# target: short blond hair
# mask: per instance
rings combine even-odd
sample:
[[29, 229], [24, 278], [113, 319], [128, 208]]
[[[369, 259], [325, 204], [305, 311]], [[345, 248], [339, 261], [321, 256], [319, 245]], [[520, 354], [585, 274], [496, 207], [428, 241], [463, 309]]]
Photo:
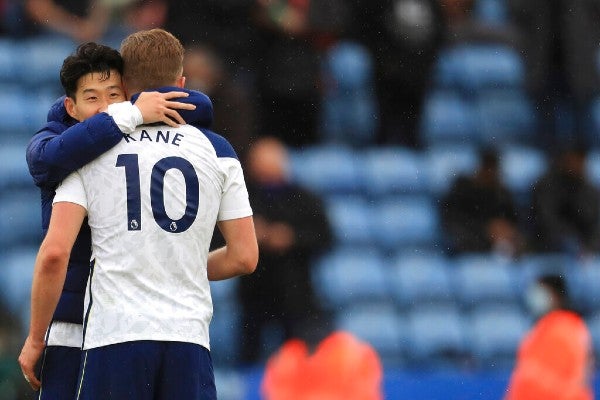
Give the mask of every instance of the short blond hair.
[[128, 89], [145, 90], [162, 86], [174, 85], [183, 72], [184, 49], [180, 41], [172, 34], [162, 29], [156, 28], [155, 29], [139, 31], [131, 34], [122, 41], [120, 50], [124, 63], [123, 80]]

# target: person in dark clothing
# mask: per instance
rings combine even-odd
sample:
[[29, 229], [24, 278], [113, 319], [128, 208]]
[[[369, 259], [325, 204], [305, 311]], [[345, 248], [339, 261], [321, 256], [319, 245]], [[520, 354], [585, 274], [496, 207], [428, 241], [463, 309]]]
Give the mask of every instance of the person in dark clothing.
[[352, 29], [358, 40], [369, 48], [376, 61], [376, 90], [380, 113], [379, 131], [377, 141], [382, 144], [397, 144], [414, 147], [421, 145], [418, 133], [418, 125], [425, 93], [431, 78], [431, 71], [444, 38], [444, 18], [440, 4], [437, 0], [361, 0], [352, 3], [357, 21]]
[[336, 41], [346, 22], [345, 3], [338, 0], [314, 0], [310, 1], [288, 0], [265, 1], [258, 0], [255, 18], [259, 41], [257, 64], [257, 84], [260, 131], [280, 138], [286, 145], [298, 147], [314, 144], [319, 141], [318, 128], [318, 117], [321, 110], [322, 95], [321, 72], [321, 59], [325, 51]]
[[538, 250], [547, 252], [558, 251], [564, 251], [581, 254], [597, 251], [600, 247], [600, 195], [598, 191], [587, 179], [585, 174], [586, 152], [582, 146], [573, 146], [562, 151], [557, 155], [554, 164], [547, 174], [536, 183], [533, 190], [533, 200], [532, 207], [535, 238]]
[[516, 255], [522, 248], [522, 236], [519, 231], [516, 206], [509, 191], [500, 180], [499, 173], [499, 161], [496, 152], [492, 150], [484, 150], [481, 155], [480, 167], [473, 176], [462, 176], [457, 179], [442, 202], [441, 214], [444, 228], [450, 251], [455, 253], [470, 252], [495, 251], [510, 256]]
[[[526, 64], [528, 89], [539, 110], [540, 123], [539, 128], [540, 143], [550, 149], [574, 137], [580, 140], [587, 139], [587, 116], [590, 101], [600, 93], [600, 77], [598, 73], [597, 60], [598, 43], [600, 39], [600, 26], [597, 22], [600, 15], [600, 0], [509, 0], [507, 3], [511, 20], [519, 32], [522, 45], [521, 51]], [[563, 126], [568, 125], [569, 118], [574, 122], [564, 131]]]
[[270, 323], [278, 324], [282, 328], [284, 336], [282, 341], [295, 337], [310, 341], [318, 339], [319, 329], [326, 327], [327, 321], [314, 296], [311, 280], [311, 260], [328, 247], [332, 240], [331, 229], [321, 200], [314, 194], [288, 181], [286, 177], [287, 157], [286, 147], [278, 139], [266, 137], [256, 141], [250, 149], [247, 157], [248, 189], [253, 208], [255, 225], [260, 255], [257, 270], [252, 276], [241, 277], [238, 294], [242, 309], [242, 363], [252, 363], [261, 359], [261, 337]]

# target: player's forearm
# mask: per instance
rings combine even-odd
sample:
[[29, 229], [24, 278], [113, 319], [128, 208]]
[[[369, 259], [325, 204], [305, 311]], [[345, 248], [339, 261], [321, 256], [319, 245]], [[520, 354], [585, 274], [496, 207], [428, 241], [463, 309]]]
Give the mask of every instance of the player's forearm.
[[59, 300], [65, 280], [68, 260], [69, 256], [67, 252], [48, 251], [46, 248], [42, 247], [36, 261], [32, 285], [31, 302], [31, 318], [29, 336], [36, 341], [43, 341], [48, 327]]
[[208, 258], [207, 269], [208, 279], [211, 281], [215, 281], [227, 279], [238, 276], [252, 273], [255, 270], [257, 261], [251, 255], [235, 254], [226, 245], [209, 253]]

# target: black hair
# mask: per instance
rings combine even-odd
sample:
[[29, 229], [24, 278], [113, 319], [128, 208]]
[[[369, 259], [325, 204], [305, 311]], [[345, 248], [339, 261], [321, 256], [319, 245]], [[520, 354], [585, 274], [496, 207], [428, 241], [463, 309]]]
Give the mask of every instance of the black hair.
[[60, 73], [60, 80], [66, 95], [73, 98], [77, 90], [77, 84], [79, 79], [83, 76], [90, 73], [100, 73], [103, 80], [109, 78], [111, 70], [115, 70], [122, 74], [123, 72], [123, 59], [118, 51], [110, 47], [93, 42], [88, 42], [78, 46], [75, 52], [70, 55], [64, 60]]

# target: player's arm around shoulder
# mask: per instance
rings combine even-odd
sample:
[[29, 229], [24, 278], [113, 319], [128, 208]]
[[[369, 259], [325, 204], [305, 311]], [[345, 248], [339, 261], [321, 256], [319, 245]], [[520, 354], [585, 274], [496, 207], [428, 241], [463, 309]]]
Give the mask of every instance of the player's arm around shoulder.
[[210, 252], [208, 259], [208, 276], [209, 280], [221, 280], [243, 275], [254, 273], [258, 262], [259, 254], [253, 219], [251, 216], [246, 217], [222, 221], [218, 222], [218, 227], [222, 234], [225, 240], [225, 246]]

